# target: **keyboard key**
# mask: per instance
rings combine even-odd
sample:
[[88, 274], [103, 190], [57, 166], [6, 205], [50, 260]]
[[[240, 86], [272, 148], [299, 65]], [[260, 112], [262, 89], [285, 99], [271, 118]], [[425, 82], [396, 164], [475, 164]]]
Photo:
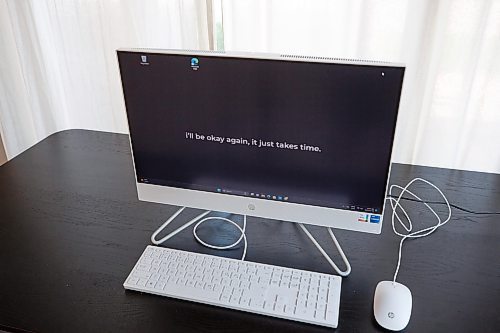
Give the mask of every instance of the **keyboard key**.
[[151, 277], [152, 273], [141, 271], [134, 271], [133, 274], [133, 276], [140, 278], [150, 279], [149, 278]]
[[281, 313], [284, 312], [285, 304], [281, 303], [275, 303], [274, 311]]
[[133, 277], [129, 277], [127, 281], [130, 284], [134, 285], [138, 283], [139, 279], [138, 277], [132, 276]]
[[250, 298], [246, 296], [242, 296], [240, 299], [240, 305], [243, 305], [248, 306], [249, 304]]
[[338, 316], [337, 310], [335, 309], [329, 308], [327, 305], [326, 314], [326, 318], [324, 318], [328, 321], [337, 320]]
[[148, 257], [144, 257], [139, 261], [141, 265], [142, 264], [149, 266], [152, 264], [153, 261], [154, 260]]
[[150, 268], [150, 265], [144, 264], [139, 264], [138, 266], [137, 264], [136, 270], [140, 271], [144, 271], [148, 272]]
[[264, 301], [264, 310], [269, 311], [275, 310], [274, 309], [274, 302], [270, 301], [266, 301], [265, 303]]
[[139, 286], [145, 287], [148, 280], [143, 278], [140, 278], [138, 282], [137, 283], [138, 287]]
[[250, 304], [251, 307], [258, 308], [263, 308], [264, 304], [264, 300], [259, 298], [255, 299], [251, 299]]
[[324, 303], [317, 303], [316, 306], [316, 310], [319, 310], [324, 312], [326, 308], [326, 304]]
[[295, 306], [290, 304], [286, 304], [288, 305], [285, 305], [284, 313], [288, 315], [293, 315], [295, 311]]
[[229, 298], [229, 303], [234, 304], [239, 304], [240, 298], [240, 296], [238, 295], [233, 295], [235, 294], [231, 295], [230, 300]]
[[296, 313], [295, 313], [299, 318], [310, 319], [314, 318], [315, 310], [314, 308], [308, 307], [297, 307]]

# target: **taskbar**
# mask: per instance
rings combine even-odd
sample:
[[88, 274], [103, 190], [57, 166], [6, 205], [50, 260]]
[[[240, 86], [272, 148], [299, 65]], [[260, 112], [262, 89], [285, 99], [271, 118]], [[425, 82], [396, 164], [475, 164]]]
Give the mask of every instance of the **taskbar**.
[[290, 196], [282, 193], [264, 193], [252, 191], [248, 191], [237, 189], [232, 189], [221, 187], [198, 184], [186, 183], [147, 178], [137, 178], [140, 183], [172, 187], [184, 189], [201, 191], [224, 194], [267, 200], [282, 202], [287, 202], [306, 205], [339, 209], [358, 212], [380, 214], [381, 208], [365, 207], [348, 203], [338, 203], [310, 198], [294, 196]]

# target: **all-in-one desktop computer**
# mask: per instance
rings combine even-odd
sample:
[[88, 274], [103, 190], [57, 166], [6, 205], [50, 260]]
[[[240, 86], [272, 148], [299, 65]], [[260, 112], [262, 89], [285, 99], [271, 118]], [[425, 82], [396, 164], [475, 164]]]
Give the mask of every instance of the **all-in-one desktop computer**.
[[[245, 242], [246, 215], [297, 222], [339, 275], [348, 275], [350, 268], [341, 272], [302, 224], [325, 226], [345, 260], [331, 227], [378, 234], [381, 230], [393, 142], [405, 67], [397, 64], [316, 57], [194, 51], [125, 49], [117, 51], [129, 127], [138, 195], [140, 200], [208, 210], [163, 239], [156, 241], [157, 232], [152, 236], [153, 243], [159, 244], [191, 224], [203, 222], [210, 210], [244, 215], [244, 226], [237, 226], [242, 235], [235, 243]], [[338, 276], [224, 258], [152, 246], [148, 246], [124, 284], [125, 288], [332, 327], [337, 327], [341, 280]], [[166, 227], [182, 208], [160, 228]]]

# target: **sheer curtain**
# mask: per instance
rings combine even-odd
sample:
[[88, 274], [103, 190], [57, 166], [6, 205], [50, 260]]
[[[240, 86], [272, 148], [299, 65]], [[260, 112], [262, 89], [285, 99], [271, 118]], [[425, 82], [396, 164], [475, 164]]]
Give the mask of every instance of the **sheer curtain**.
[[397, 132], [394, 160], [397, 162], [500, 173], [500, 0], [476, 1], [472, 0], [426, 1], [398, 0], [355, 1], [331, 0], [302, 1], [298, 0], [263, 0], [259, 1], [222, 1], [225, 50], [260, 51], [264, 52], [331, 56], [403, 62], [407, 65], [404, 90]]
[[[394, 160], [398, 162], [500, 173], [500, 0], [424, 0], [420, 1], [402, 0], [345, 1], [341, 0], [256, 0], [252, 1], [221, 1], [225, 49], [358, 58], [403, 62], [407, 64], [406, 78], [397, 133]], [[114, 49], [121, 47], [140, 47], [208, 49], [211, 22], [207, 22], [207, 5], [213, 1], [195, 0], [104, 0], [82, 1], [44, 0], [0, 0], [0, 131], [9, 159], [53, 132], [69, 128], [85, 128], [126, 133], [126, 121]]]
[[181, 48], [208, 49], [208, 38], [206, 1], [186, 0], [120, 0], [67, 1], [63, 0], [34, 0], [28, 1], [0, 0], [0, 133], [5, 145], [7, 157], [11, 158], [55, 131], [72, 128], [80, 128], [119, 132], [127, 132], [127, 127], [115, 50], [121, 47]]

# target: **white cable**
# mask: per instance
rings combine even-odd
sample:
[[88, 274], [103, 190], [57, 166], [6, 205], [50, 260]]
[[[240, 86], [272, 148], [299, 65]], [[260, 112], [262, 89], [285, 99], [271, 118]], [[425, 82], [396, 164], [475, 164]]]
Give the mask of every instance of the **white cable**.
[[339, 275], [344, 276], [348, 276], [351, 271], [351, 267], [349, 262], [341, 247], [336, 238], [331, 228], [327, 227], [329, 233], [342, 259], [346, 266], [346, 271], [341, 271], [326, 252], [307, 229], [304, 224], [300, 223], [298, 224], [304, 232], [332, 267]]
[[[203, 245], [209, 248], [221, 250], [225, 250], [230, 249], [236, 247], [243, 239], [244, 243], [244, 247], [242, 256], [241, 260], [245, 260], [247, 249], [247, 241], [245, 232], [246, 226], [246, 219], [247, 219], [246, 215], [243, 215], [243, 227], [240, 227], [238, 224], [231, 220], [223, 217], [207, 217], [201, 220], [197, 223], [193, 229], [193, 235], [198, 242]], [[210, 220], [220, 220], [228, 222], [235, 226], [241, 233], [240, 237], [233, 243], [228, 245], [222, 246], [213, 245], [205, 242], [197, 235], [197, 228], [203, 223]]]
[[[409, 238], [418, 238], [428, 236], [451, 219], [451, 208], [447, 198], [439, 188], [432, 183], [422, 178], [417, 177], [408, 182], [406, 186], [402, 187], [398, 185], [391, 185], [389, 189], [389, 196], [385, 198], [391, 203], [392, 211], [392, 215], [391, 220], [394, 233], [399, 236], [402, 237], [399, 245], [398, 260], [393, 279], [395, 283], [400, 267], [403, 241]], [[413, 224], [409, 216], [400, 203], [402, 196], [407, 193], [423, 203], [433, 214], [436, 218], [438, 222], [436, 225], [412, 232], [413, 228]], [[436, 189], [443, 198], [448, 208], [448, 215], [446, 219], [442, 220], [432, 207], [418, 196], [409, 190], [408, 189], [411, 185], [418, 181], [425, 183]], [[395, 225], [396, 218], [399, 223], [408, 233], [404, 234], [397, 231]], [[408, 227], [403, 221], [397, 213], [397, 207], [401, 210], [408, 222]], [[400, 194], [396, 198], [392, 197], [392, 192], [394, 188], [401, 190]]]
[[[160, 240], [156, 240], [157, 235], [167, 227], [186, 207], [182, 207], [178, 210], [154, 232], [151, 237], [151, 242], [156, 245], [162, 244], [169, 239], [188, 227], [194, 223], [198, 221], [198, 222], [193, 229], [193, 234], [196, 240], [201, 244], [207, 247], [220, 250], [224, 250], [233, 248], [239, 244], [243, 238], [244, 244], [243, 254], [241, 260], [244, 260], [246, 255], [247, 249], [247, 241], [245, 233], [246, 227], [246, 215], [244, 215], [243, 226], [244, 227], [240, 227], [237, 223], [226, 218], [220, 217], [204, 217], [212, 211], [206, 211], [197, 216], [188, 222], [164, 237]], [[233, 243], [228, 245], [222, 246], [213, 245], [205, 242], [198, 236], [196, 231], [200, 224], [201, 224], [209, 220], [222, 220], [228, 222], [232, 224], [241, 232], [241, 236]]]

